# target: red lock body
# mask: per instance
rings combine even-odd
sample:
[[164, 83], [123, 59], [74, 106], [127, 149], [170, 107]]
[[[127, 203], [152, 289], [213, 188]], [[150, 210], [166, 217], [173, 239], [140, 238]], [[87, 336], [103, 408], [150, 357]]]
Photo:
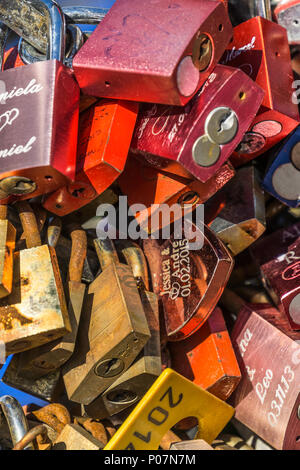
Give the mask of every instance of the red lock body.
[[[184, 108], [152, 105], [143, 105], [139, 114], [131, 147], [132, 151], [153, 166], [168, 173], [185, 177], [193, 176], [203, 182], [207, 182], [227, 160], [241, 140], [260, 107], [263, 97], [263, 92], [248, 76], [238, 69], [218, 65], [199, 92]], [[211, 142], [207, 134], [206, 127], [212, 112], [221, 107], [231, 109], [235, 114], [238, 121], [237, 132], [230, 141], [222, 145]], [[219, 123], [215, 123], [215, 127], [219, 128]]]
[[185, 105], [208, 77], [222, 55], [232, 35], [232, 27], [225, 7], [221, 2], [204, 0], [179, 0], [172, 3], [168, 0], [118, 0], [112, 7], [96, 29], [74, 58], [73, 65], [77, 80], [83, 92], [93, 96], [155, 103]]
[[300, 422], [299, 417], [300, 395], [299, 391], [300, 373], [300, 333], [292, 331], [286, 321], [277, 310], [267, 305], [267, 304], [245, 306], [240, 312], [232, 334], [232, 341], [239, 363], [242, 374], [242, 379], [232, 397], [232, 404], [235, 408], [235, 418], [249, 428], [276, 449], [291, 450], [300, 450]]
[[101, 101], [80, 114], [79, 125], [76, 173], [75, 181], [51, 194], [46, 199], [44, 207], [51, 212], [61, 216], [66, 215], [86, 205], [102, 193], [119, 177], [125, 166], [129, 147], [137, 116], [138, 104], [133, 102], [106, 100]]
[[207, 390], [222, 400], [227, 400], [239, 383], [241, 376], [238, 364], [224, 320], [222, 312], [220, 308], [216, 308], [202, 327], [198, 331], [188, 338], [179, 342], [169, 344], [171, 354], [172, 368], [197, 385]]
[[233, 40], [221, 60], [221, 64], [238, 67], [250, 76], [266, 93], [260, 110], [232, 159], [234, 165], [240, 165], [260, 155], [286, 137], [299, 123], [298, 105], [293, 101], [293, 77], [290, 53], [287, 37], [286, 30], [277, 24], [260, 17], [255, 17], [235, 27]]

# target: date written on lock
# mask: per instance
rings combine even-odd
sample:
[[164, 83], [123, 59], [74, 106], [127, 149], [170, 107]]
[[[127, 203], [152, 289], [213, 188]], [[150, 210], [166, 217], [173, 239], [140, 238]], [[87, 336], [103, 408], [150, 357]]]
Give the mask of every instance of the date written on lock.
[[139, 114], [133, 139], [131, 146], [131, 150], [144, 161], [162, 171], [172, 174], [189, 178], [193, 176], [202, 182], [207, 182], [226, 161], [239, 143], [255, 116], [261, 104], [264, 92], [244, 73], [239, 69], [218, 65], [195, 97], [184, 107], [175, 107], [144, 104]]

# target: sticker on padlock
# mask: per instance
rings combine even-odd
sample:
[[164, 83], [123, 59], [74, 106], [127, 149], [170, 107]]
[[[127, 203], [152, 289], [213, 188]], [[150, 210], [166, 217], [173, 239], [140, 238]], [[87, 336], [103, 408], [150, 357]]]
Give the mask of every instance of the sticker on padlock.
[[203, 439], [210, 444], [214, 440], [234, 414], [234, 409], [227, 404], [170, 369], [166, 369], [155, 382], [105, 447], [104, 450], [151, 450], [158, 449], [161, 440], [168, 430], [185, 417], [194, 416], [198, 419], [199, 424], [197, 438]]
[[4, 85], [5, 91], [0, 94], [1, 123], [0, 127], [1, 137], [1, 144], [0, 155], [2, 162], [0, 179], [1, 199], [8, 201], [30, 198], [53, 191], [74, 179], [75, 173], [77, 136], [79, 108], [79, 88], [70, 70], [65, 67], [61, 61], [64, 55], [64, 22], [58, 5], [50, 0], [40, 2], [52, 25], [50, 38], [51, 46], [47, 57], [49, 60], [18, 68], [6, 70], [0, 74], [0, 80]]
[[13, 256], [15, 248], [16, 230], [15, 228], [7, 218], [7, 205], [0, 205], [0, 298], [5, 297], [10, 294], [12, 290], [13, 272]]
[[157, 295], [149, 291], [149, 284], [147, 263], [144, 255], [140, 247], [129, 240], [123, 241], [116, 241], [117, 250], [126, 260], [127, 264], [131, 267], [138, 286], [141, 298], [150, 331], [151, 336], [144, 348], [135, 361], [101, 396], [88, 406], [85, 406], [85, 412], [94, 419], [102, 419], [120, 412], [138, 402], [144, 395], [162, 371], [159, 324], [158, 300]]
[[300, 5], [299, 0], [285, 0], [280, 2], [279, 2], [274, 11], [274, 14], [278, 24], [285, 28], [287, 30], [289, 45], [298, 45], [300, 42]]
[[235, 166], [239, 166], [260, 155], [278, 143], [295, 129], [299, 122], [298, 106], [293, 99], [293, 73], [292, 73], [290, 52], [285, 29], [269, 20], [261, 17], [255, 17], [235, 27], [233, 40], [229, 46], [221, 61], [222, 64], [240, 68], [256, 82], [265, 92], [262, 106], [231, 159]]
[[261, 272], [265, 286], [274, 302], [279, 308], [283, 310], [289, 321], [292, 329], [300, 330], [300, 235], [296, 242], [288, 246], [283, 254], [281, 249], [279, 254], [271, 260], [261, 266]]
[[24, 201], [16, 204], [18, 209], [26, 240], [27, 249], [14, 253], [14, 269], [13, 288], [11, 294], [0, 301], [0, 340], [4, 342], [7, 354], [25, 351], [61, 337], [71, 330], [64, 293], [55, 251], [52, 247], [42, 245], [35, 216], [29, 204]]
[[249, 127], [261, 105], [264, 92], [245, 73], [238, 69], [218, 64], [201, 89], [196, 95], [184, 108], [144, 104], [141, 108], [131, 146], [131, 150], [143, 160], [160, 170], [176, 176], [182, 176], [186, 178], [193, 176], [202, 182], [207, 182], [226, 161], [240, 142], [244, 134]]
[[[223, 244], [208, 227], [201, 224], [197, 225], [187, 219], [182, 224], [181, 239], [175, 239], [175, 230], [171, 235], [170, 239], [143, 240], [143, 247], [150, 268], [154, 292], [158, 294], [160, 301], [163, 306], [165, 323], [168, 340], [177, 341], [189, 336], [202, 326], [214, 309], [220, 297], [232, 271], [234, 262], [231, 256]], [[198, 250], [189, 248], [190, 241], [195, 237], [204, 242]]]
[[240, 381], [241, 375], [222, 313], [221, 308], [216, 308], [202, 327], [198, 331], [188, 338], [182, 341], [174, 343], [169, 343], [169, 348], [171, 353], [172, 367], [175, 371], [181, 374], [195, 384], [205, 389], [222, 400], [226, 401], [235, 389]]
[[300, 126], [298, 126], [295, 131], [291, 134], [273, 154], [271, 152], [271, 161], [264, 178], [263, 185], [264, 189], [288, 206], [293, 207], [298, 207], [300, 204]]
[[[141, 204], [145, 205], [146, 209], [142, 210], [135, 215], [138, 222], [144, 230], [155, 232], [158, 228], [162, 228], [164, 224], [169, 224], [179, 217], [182, 217], [182, 213], [186, 214], [194, 210], [197, 205], [201, 204], [211, 197], [229, 181], [234, 176], [235, 172], [230, 163], [225, 163], [216, 173], [212, 178], [205, 183], [195, 180], [187, 179], [180, 177], [175, 177], [150, 167], [130, 153], [127, 162], [124, 172], [120, 177], [117, 182], [123, 193], [127, 195], [129, 207], [135, 204]], [[158, 218], [154, 215], [162, 209], [161, 203], [170, 207], [174, 204], [179, 204], [182, 208], [182, 212], [181, 210], [170, 213], [172, 218], [168, 221], [163, 218]], [[148, 225], [151, 220], [151, 227]], [[157, 224], [153, 221], [157, 219]]]
[[143, 102], [183, 105], [193, 96], [208, 77], [220, 58], [232, 35], [232, 27], [225, 7], [219, 2], [201, 0], [201, 7], [193, 1], [178, 1], [170, 7], [169, 0], [162, 0], [158, 3], [150, 3], [145, 0], [119, 0], [112, 7], [95, 31], [74, 58], [73, 65], [76, 78], [83, 93], [94, 96]]
[[74, 354], [63, 368], [63, 376], [66, 389], [70, 400], [87, 405], [93, 401], [126, 371], [151, 337], [139, 292], [131, 269], [128, 265], [120, 263], [118, 256], [110, 239], [101, 240], [97, 238], [94, 242], [101, 266], [102, 272], [89, 287], [81, 317], [75, 350]]
[[[32, 379], [37, 379], [46, 375], [60, 368], [72, 355], [74, 351], [77, 334], [86, 287], [81, 281], [83, 268], [87, 250], [87, 239], [85, 231], [76, 226], [70, 228], [70, 234], [72, 241], [72, 249], [70, 259], [68, 274], [68, 281], [66, 287], [66, 295], [68, 307], [68, 311], [71, 327], [71, 332], [54, 342], [50, 342], [40, 347], [24, 352], [19, 355], [20, 366], [22, 370], [22, 375]], [[48, 244], [55, 247], [60, 235], [60, 227], [54, 224], [48, 228]], [[51, 240], [51, 235], [54, 240]]]
[[[238, 254], [247, 248], [259, 238], [264, 232], [266, 228], [265, 211], [265, 203], [264, 194], [261, 188], [258, 173], [254, 167], [246, 167], [238, 170], [236, 176], [217, 194], [216, 198], [222, 198], [223, 208], [209, 225], [211, 229], [215, 232], [234, 256]], [[214, 198], [207, 202], [208, 206], [214, 203]]]
[[236, 419], [245, 425], [276, 449], [289, 450], [299, 450], [300, 446], [299, 438], [300, 430], [299, 410], [300, 402], [299, 386], [300, 362], [300, 334], [291, 330], [286, 320], [282, 316], [279, 311], [268, 305], [260, 305], [250, 304], [241, 309], [232, 334], [232, 340], [242, 372], [242, 379], [232, 399], [232, 403], [236, 410]]
[[86, 205], [107, 189], [120, 175], [124, 169], [138, 111], [138, 104], [121, 101], [101, 100], [100, 102], [85, 111], [80, 115], [78, 137], [77, 160], [75, 181], [46, 197], [44, 207], [51, 212], [61, 216], [64, 216]]

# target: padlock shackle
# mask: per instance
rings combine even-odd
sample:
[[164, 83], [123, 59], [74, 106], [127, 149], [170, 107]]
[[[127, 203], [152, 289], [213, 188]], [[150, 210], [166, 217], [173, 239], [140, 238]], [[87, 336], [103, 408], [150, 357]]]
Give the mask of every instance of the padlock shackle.
[[48, 431], [46, 426], [44, 425], [38, 425], [28, 431], [25, 435], [19, 442], [15, 444], [12, 450], [16, 451], [20, 451], [25, 449], [29, 444], [32, 444], [35, 439], [40, 435], [43, 439], [42, 443], [45, 443], [48, 436], [47, 431]]
[[52, 403], [38, 410], [33, 411], [33, 415], [40, 421], [51, 427], [55, 431], [58, 433], [62, 432], [63, 428], [68, 424], [71, 424], [71, 417], [69, 412], [66, 407], [60, 404], [56, 403]]
[[61, 62], [64, 60], [65, 54], [66, 30], [66, 23], [64, 15], [61, 7], [53, 0], [41, 0], [38, 4], [40, 9], [49, 19], [48, 30], [48, 37], [49, 39], [47, 47], [47, 60], [51, 60], [55, 59]]
[[272, 16], [271, 1], [269, 0], [254, 0], [254, 15], [252, 16], [259, 16], [271, 21], [272, 21]]
[[113, 264], [119, 264], [119, 259], [114, 245], [111, 239], [107, 238], [103, 240], [101, 239], [95, 239], [94, 242], [95, 249], [97, 254], [102, 271], [109, 266]]
[[116, 240], [117, 251], [121, 251], [127, 263], [131, 267], [134, 277], [138, 283], [142, 282], [144, 288], [149, 292], [149, 276], [147, 262], [144, 254], [142, 250], [139, 245], [130, 240]]
[[20, 201], [15, 204], [17, 208], [22, 226], [24, 233], [27, 248], [32, 248], [43, 245], [42, 244], [38, 226], [36, 217], [33, 210], [27, 201]]
[[61, 234], [62, 226], [62, 222], [60, 217], [54, 217], [49, 224], [47, 230], [47, 241], [48, 245], [55, 248], [59, 240]]
[[0, 71], [4, 70], [3, 69], [4, 54], [7, 40], [9, 33], [9, 29], [4, 23], [0, 22]]
[[[5, 395], [5, 396], [0, 397], [0, 406], [6, 419], [9, 429], [13, 445], [14, 446], [27, 434], [28, 430], [28, 424], [22, 407], [18, 401], [12, 396]], [[27, 450], [33, 450], [33, 445], [29, 443], [25, 448]]]
[[72, 243], [71, 253], [69, 265], [69, 280], [72, 282], [76, 282], [81, 283], [83, 270], [84, 266], [84, 262], [87, 255], [87, 236], [85, 231], [80, 227], [71, 228], [70, 232]]

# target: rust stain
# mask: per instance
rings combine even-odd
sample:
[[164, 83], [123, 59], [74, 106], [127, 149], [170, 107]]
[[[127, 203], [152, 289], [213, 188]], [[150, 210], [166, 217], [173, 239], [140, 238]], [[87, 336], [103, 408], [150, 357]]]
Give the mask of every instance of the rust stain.
[[18, 311], [16, 307], [12, 306], [5, 306], [7, 307], [2, 307], [0, 311], [0, 326], [3, 325], [4, 330], [10, 330], [14, 329], [13, 320], [17, 320], [20, 324], [22, 326], [24, 325], [33, 323], [33, 321], [25, 317]]

